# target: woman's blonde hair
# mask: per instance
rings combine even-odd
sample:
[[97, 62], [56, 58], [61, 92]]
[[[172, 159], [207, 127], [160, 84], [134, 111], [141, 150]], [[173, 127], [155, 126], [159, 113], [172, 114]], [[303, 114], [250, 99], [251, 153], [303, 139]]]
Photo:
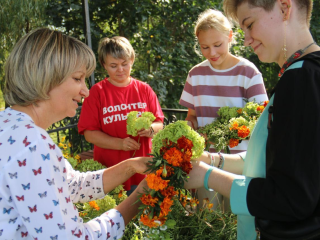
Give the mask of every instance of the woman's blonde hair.
[[55, 87], [61, 84], [69, 76], [80, 67], [85, 66], [87, 77], [93, 72], [96, 66], [95, 56], [91, 49], [82, 42], [72, 37], [65, 35], [60, 32], [46, 28], [40, 28], [30, 32], [19, 40], [16, 44], [7, 60], [5, 68], [5, 86], [4, 97], [6, 102], [10, 105], [14, 105], [27, 106], [41, 100], [49, 99], [48, 93]]
[[118, 36], [114, 36], [116, 37], [108, 38], [104, 38], [100, 41], [98, 49], [98, 58], [101, 65], [104, 66], [107, 55], [111, 55], [113, 57], [117, 59], [122, 59], [126, 60], [130, 59], [130, 60], [134, 61], [135, 57], [135, 52], [132, 46], [128, 40], [124, 37]]
[[[238, 22], [237, 14], [237, 10], [240, 5], [244, 3], [248, 3], [250, 5], [254, 7], [260, 7], [264, 9], [264, 10], [268, 12], [272, 10], [276, 1], [277, 0], [224, 0], [223, 7], [225, 13], [227, 17], [232, 19], [236, 22]], [[310, 27], [310, 22], [312, 14], [313, 5], [313, 1], [311, 0], [294, 0], [296, 3], [298, 8], [301, 12], [301, 15], [305, 20], [308, 26]]]
[[233, 26], [232, 25], [230, 21], [223, 15], [223, 13], [217, 10], [209, 9], [206, 10], [200, 14], [196, 22], [194, 30], [195, 36], [198, 37], [200, 31], [205, 31], [209, 29], [215, 29], [221, 33], [227, 35], [225, 36], [229, 36], [230, 32], [231, 31]]

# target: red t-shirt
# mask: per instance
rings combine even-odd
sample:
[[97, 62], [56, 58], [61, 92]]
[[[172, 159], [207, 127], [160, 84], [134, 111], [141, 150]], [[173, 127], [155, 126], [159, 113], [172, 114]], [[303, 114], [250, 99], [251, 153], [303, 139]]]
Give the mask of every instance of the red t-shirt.
[[[83, 134], [85, 130], [99, 130], [113, 137], [122, 138], [130, 137], [138, 141], [138, 137], [135, 137], [127, 135], [126, 122], [126, 117], [128, 113], [132, 111], [145, 112], [152, 112], [156, 118], [155, 121], [159, 121], [163, 122], [164, 116], [156, 95], [149, 85], [133, 78], [128, 86], [124, 87], [117, 87], [111, 84], [106, 78], [102, 81], [95, 84], [90, 90], [89, 96], [84, 100], [78, 124], [78, 130], [80, 134]], [[134, 151], [127, 151], [106, 149], [94, 146], [94, 159], [108, 167], [110, 167], [122, 161], [132, 157]], [[151, 138], [145, 137], [141, 137], [139, 142], [141, 143], [141, 148], [135, 152], [135, 157], [146, 156], [151, 152]], [[129, 190], [131, 185], [138, 185], [145, 176], [146, 175], [136, 174], [125, 182], [125, 190]]]

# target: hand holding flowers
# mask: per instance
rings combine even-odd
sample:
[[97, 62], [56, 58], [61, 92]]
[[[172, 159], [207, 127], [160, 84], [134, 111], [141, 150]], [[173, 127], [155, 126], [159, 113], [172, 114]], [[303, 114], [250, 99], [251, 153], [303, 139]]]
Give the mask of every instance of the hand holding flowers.
[[[162, 234], [164, 238], [169, 239], [165, 232], [161, 231], [162, 229], [173, 227], [176, 222], [170, 217], [171, 208], [175, 200], [179, 200], [184, 207], [187, 203], [184, 188], [184, 183], [187, 179], [187, 174], [193, 169], [190, 160], [198, 157], [202, 154], [204, 147], [204, 139], [196, 132], [189, 127], [186, 121], [178, 121], [168, 125], [165, 129], [156, 134], [153, 140], [153, 148], [152, 153], [153, 159], [150, 163], [150, 169], [151, 173], [147, 175], [146, 179], [149, 189], [144, 191], [140, 198], [142, 204], [140, 207], [141, 210], [138, 215], [140, 221], [146, 228], [150, 230], [149, 237], [156, 239]], [[191, 204], [196, 200], [190, 200]], [[157, 230], [157, 234], [151, 233]], [[151, 231], [150, 229], [156, 229]]]
[[226, 106], [219, 109], [218, 112], [219, 117], [214, 121], [210, 124], [205, 125], [205, 126], [198, 129], [198, 132], [206, 137], [207, 142], [206, 148], [208, 151], [211, 143], [217, 152], [224, 150], [229, 154], [229, 147], [232, 148], [238, 145], [242, 140], [249, 139], [256, 123], [263, 111], [268, 102], [266, 100], [263, 104], [259, 104], [254, 102], [247, 102], [243, 108], [235, 107], [230, 107]]

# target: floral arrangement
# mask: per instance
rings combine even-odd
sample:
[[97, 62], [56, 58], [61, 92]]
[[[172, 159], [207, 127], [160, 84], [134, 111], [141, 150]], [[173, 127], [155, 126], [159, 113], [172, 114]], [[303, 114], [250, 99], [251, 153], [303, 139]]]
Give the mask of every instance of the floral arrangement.
[[143, 112], [139, 118], [138, 116], [138, 112], [136, 111], [131, 111], [127, 116], [127, 133], [128, 135], [137, 136], [137, 132], [142, 129], [149, 129], [152, 123], [155, 119], [155, 116], [150, 112]]
[[166, 230], [168, 228], [173, 228], [176, 223], [170, 214], [175, 200], [178, 200], [183, 206], [187, 206], [187, 199], [189, 199], [189, 204], [196, 204], [197, 200], [190, 199], [185, 193], [183, 188], [184, 183], [187, 179], [187, 174], [192, 170], [191, 160], [200, 156], [203, 152], [205, 140], [196, 132], [189, 127], [186, 121], [178, 121], [168, 125], [162, 130], [157, 133], [153, 139], [152, 144], [152, 154], [153, 158], [149, 169], [151, 173], [147, 175], [146, 180], [150, 190], [145, 189], [140, 198], [141, 204], [138, 216], [140, 222], [144, 225], [145, 233], [147, 235], [146, 239], [170, 239]]
[[219, 116], [216, 120], [211, 123], [199, 128], [197, 131], [201, 134], [206, 138], [206, 148], [208, 151], [211, 143], [215, 149], [215, 151], [219, 152], [223, 149], [226, 153], [230, 153], [229, 148], [232, 148], [238, 145], [242, 140], [249, 139], [256, 123], [263, 111], [268, 102], [267, 100], [261, 104], [254, 102], [248, 102], [248, 100], [243, 108], [235, 107], [227, 107], [229, 106], [221, 107], [217, 112]]

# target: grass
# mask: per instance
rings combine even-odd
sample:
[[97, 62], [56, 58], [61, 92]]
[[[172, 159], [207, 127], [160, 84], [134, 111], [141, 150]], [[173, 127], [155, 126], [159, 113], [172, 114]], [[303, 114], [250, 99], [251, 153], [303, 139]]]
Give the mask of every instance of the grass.
[[5, 103], [3, 98], [3, 94], [0, 88], [0, 111], [3, 111], [5, 108]]

